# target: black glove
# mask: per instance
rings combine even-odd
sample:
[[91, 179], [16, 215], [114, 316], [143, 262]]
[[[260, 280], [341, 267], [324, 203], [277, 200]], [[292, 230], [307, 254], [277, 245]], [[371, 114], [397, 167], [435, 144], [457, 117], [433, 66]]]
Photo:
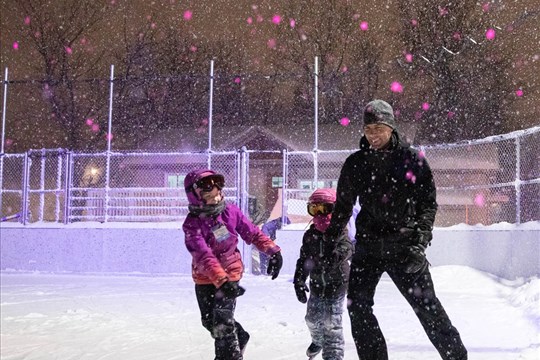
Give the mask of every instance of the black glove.
[[296, 296], [299, 302], [304, 303], [308, 302], [307, 301], [307, 297], [306, 293], [309, 292], [309, 288], [306, 286], [305, 282], [300, 282], [302, 283], [295, 283], [294, 286], [296, 294]]
[[227, 281], [219, 288], [216, 294], [216, 297], [219, 297], [221, 292], [221, 296], [225, 298], [230, 298], [228, 299], [235, 298], [241, 296], [245, 293], [245, 289], [237, 284], [239, 283], [237, 282], [231, 281]]
[[267, 269], [267, 273], [268, 275], [272, 275], [272, 280], [276, 279], [278, 276], [283, 264], [283, 259], [281, 254], [280, 251], [279, 251], [270, 257]]
[[404, 271], [407, 273], [416, 273], [424, 268], [427, 263], [425, 252], [425, 247], [421, 244], [416, 245], [411, 245], [407, 247], [406, 257], [403, 263], [404, 265]]
[[431, 231], [427, 231], [421, 230], [417, 229], [419, 230], [416, 230], [416, 241], [425, 248], [430, 245], [430, 243], [432, 239], [432, 233]]

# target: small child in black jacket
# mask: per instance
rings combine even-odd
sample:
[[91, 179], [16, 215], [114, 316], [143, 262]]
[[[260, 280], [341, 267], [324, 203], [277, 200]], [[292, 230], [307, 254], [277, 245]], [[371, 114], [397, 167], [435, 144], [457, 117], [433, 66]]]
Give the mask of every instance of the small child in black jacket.
[[[332, 241], [323, 239], [324, 233], [329, 226], [333, 207], [336, 200], [336, 193], [334, 189], [316, 189], [309, 198], [307, 209], [309, 213], [313, 218], [313, 223], [304, 235], [299, 257], [296, 264], [296, 269], [294, 277], [294, 285], [297, 298], [302, 303], [307, 303], [306, 322], [311, 334], [312, 342], [305, 354], [311, 359], [315, 357], [322, 350], [323, 359], [341, 360], [344, 356], [344, 342], [342, 322], [343, 309], [349, 275], [349, 259], [352, 254], [352, 244], [345, 232], [336, 240]], [[309, 289], [306, 284], [307, 277], [310, 276]], [[306, 293], [310, 292], [309, 301]]]

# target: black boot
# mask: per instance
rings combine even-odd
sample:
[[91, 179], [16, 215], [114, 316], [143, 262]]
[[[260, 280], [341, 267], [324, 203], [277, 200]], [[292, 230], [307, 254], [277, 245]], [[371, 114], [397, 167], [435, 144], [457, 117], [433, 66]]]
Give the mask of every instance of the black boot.
[[321, 352], [322, 348], [323, 347], [314, 343], [311, 343], [307, 350], [306, 351], [306, 355], [311, 359]]

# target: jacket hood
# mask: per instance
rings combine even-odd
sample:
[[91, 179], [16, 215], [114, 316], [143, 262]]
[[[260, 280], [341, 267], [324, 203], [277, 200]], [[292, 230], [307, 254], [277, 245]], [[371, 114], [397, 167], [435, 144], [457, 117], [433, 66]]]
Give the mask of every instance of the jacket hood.
[[204, 202], [196, 196], [192, 188], [195, 183], [206, 176], [218, 174], [214, 171], [209, 169], [201, 169], [199, 170], [194, 170], [187, 174], [184, 180], [184, 188], [190, 205], [195, 205], [199, 206], [204, 205]]

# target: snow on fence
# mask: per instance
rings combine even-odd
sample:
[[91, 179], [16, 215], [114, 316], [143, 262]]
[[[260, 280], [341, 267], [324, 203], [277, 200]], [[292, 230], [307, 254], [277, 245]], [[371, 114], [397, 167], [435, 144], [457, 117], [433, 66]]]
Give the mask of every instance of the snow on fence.
[[[124, 152], [77, 153], [61, 149], [30, 150], [23, 154], [2, 154], [0, 168], [0, 190], [1, 216], [3, 220], [19, 221], [23, 223], [46, 222], [69, 223], [83, 221], [116, 222], [122, 221], [139, 222], [177, 221], [187, 214], [187, 202], [183, 188], [183, 178], [191, 169], [209, 166], [226, 176], [225, 196], [235, 202], [250, 216], [266, 219], [278, 216], [287, 216], [294, 222], [305, 222], [305, 206], [307, 198], [314, 188], [335, 187], [341, 166], [352, 150], [299, 152], [294, 151], [273, 152], [274, 162], [262, 161], [255, 156], [264, 151], [193, 152], [142, 153]], [[529, 129], [473, 141], [422, 147], [432, 168], [438, 190], [439, 211], [436, 225], [444, 227], [462, 223], [487, 225], [501, 222], [518, 223], [540, 220], [540, 126]]]

